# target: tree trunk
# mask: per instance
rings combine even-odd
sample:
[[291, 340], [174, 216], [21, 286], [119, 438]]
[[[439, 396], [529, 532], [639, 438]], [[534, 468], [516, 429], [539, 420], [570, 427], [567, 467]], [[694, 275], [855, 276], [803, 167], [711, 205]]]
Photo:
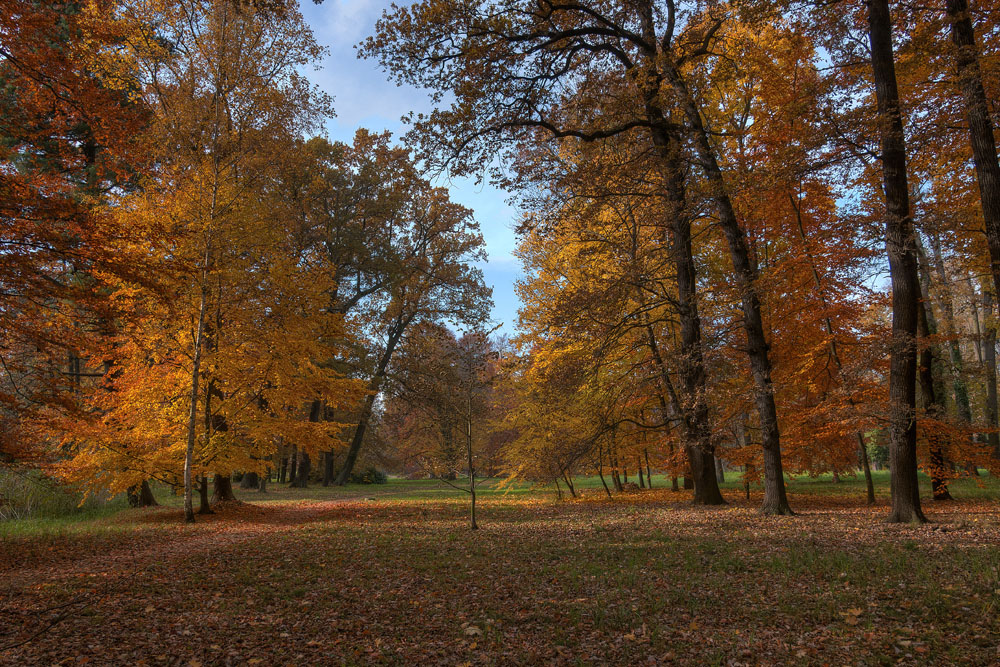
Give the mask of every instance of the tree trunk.
[[603, 463], [599, 461], [599, 467], [598, 471], [599, 477], [606, 492], [609, 498], [613, 497], [603, 475]]
[[889, 443], [892, 507], [888, 520], [892, 522], [926, 522], [920, 504], [917, 470], [915, 409], [916, 405], [916, 339], [920, 290], [917, 272], [914, 231], [910, 214], [905, 152], [905, 141], [897, 87], [892, 40], [892, 24], [887, 0], [868, 0], [868, 19], [873, 75], [878, 109], [886, 216], [886, 246], [891, 276], [893, 309], [889, 383]]
[[[946, 417], [946, 409], [943, 402], [946, 392], [944, 385], [942, 362], [940, 349], [928, 339], [938, 334], [938, 326], [932, 306], [931, 291], [931, 269], [929, 260], [918, 235], [915, 240], [921, 291], [921, 301], [918, 308], [918, 382], [926, 418], [937, 420]], [[948, 475], [950, 468], [941, 442], [938, 437], [938, 428], [925, 428], [930, 458], [930, 473], [934, 500], [952, 500], [948, 489]], [[943, 306], [938, 309], [944, 311]]]
[[206, 248], [205, 263], [202, 272], [202, 285], [196, 334], [194, 343], [189, 414], [183, 476], [184, 484], [184, 503], [185, 521], [192, 524], [195, 520], [193, 508], [193, 459], [196, 431], [199, 391], [200, 369], [202, 354], [202, 342], [204, 334], [205, 316], [208, 295], [206, 277], [207, 268], [210, 257], [210, 251]]
[[[652, 96], [647, 100], [647, 114], [655, 121], [651, 130], [653, 141], [660, 153], [660, 168], [663, 173], [669, 208], [666, 226], [669, 230], [669, 244], [677, 280], [677, 310], [681, 333], [681, 353], [676, 357], [681, 380], [683, 400], [673, 406], [680, 418], [685, 447], [694, 468], [694, 503], [709, 505], [725, 504], [714, 476], [714, 448], [710, 428], [701, 330], [697, 299], [697, 279], [692, 247], [691, 220], [687, 210], [680, 136], [674, 131], [670, 131], [663, 113], [656, 105]], [[665, 387], [670, 385], [665, 364], [660, 353], [652, 326], [647, 324], [648, 341]], [[708, 466], [711, 475], [697, 468]]]
[[[950, 22], [959, 82], [962, 92], [980, 195], [985, 229], [995, 293], [1000, 293], [1000, 170], [990, 109], [982, 79], [973, 23], [967, 0], [946, 0], [946, 12]], [[989, 316], [995, 315], [991, 310]]]
[[932, 255], [935, 269], [940, 287], [940, 311], [943, 317], [944, 334], [949, 340], [953, 393], [959, 417], [967, 426], [972, 424], [972, 416], [969, 395], [964, 375], [964, 362], [958, 338], [959, 333], [954, 314], [954, 301], [953, 292], [944, 262], [939, 235], [935, 233], [930, 236]]
[[572, 482], [570, 477], [566, 471], [563, 471], [562, 475], [565, 483], [570, 492], [572, 497], [576, 499], [577, 495], [575, 492], [575, 488]]
[[642, 464], [641, 459], [637, 457], [638, 462], [637, 469], [637, 474], [640, 488], [645, 490], [645, 484], [643, 474]]
[[260, 476], [254, 470], [249, 472], [245, 472], [240, 483], [240, 489], [258, 489], [260, 485]]
[[159, 504], [156, 500], [149, 484], [147, 480], [143, 480], [139, 486], [139, 492], [138, 496], [139, 500], [139, 507], [143, 507], [158, 506]]
[[298, 466], [294, 476], [290, 484], [290, 488], [307, 488], [309, 483], [309, 478], [311, 470], [311, 461], [307, 452], [303, 449], [299, 454], [298, 459]]
[[[958, 329], [955, 323], [953, 293], [944, 263], [939, 234], [935, 233], [930, 235], [932, 254], [935, 269], [940, 287], [939, 309], [942, 315], [944, 326], [944, 334], [949, 342], [950, 362], [950, 373], [952, 380], [953, 395], [959, 418], [966, 427], [971, 427], [972, 417], [970, 401], [964, 373], [964, 363], [958, 338]], [[974, 462], [967, 461], [964, 466], [972, 476], [979, 476]], [[918, 256], [922, 261], [928, 261], [917, 236]], [[968, 445], [972, 445], [974, 441], [970, 431], [967, 441]], [[930, 292], [930, 282], [928, 278], [926, 289], [928, 295]], [[931, 299], [925, 295], [925, 301], [929, 304]], [[940, 403], [943, 393], [938, 398]]]
[[281, 484], [285, 483], [287, 478], [288, 460], [288, 455], [283, 453], [280, 460], [278, 476], [277, 477], [277, 483]]
[[765, 514], [791, 515], [784, 482], [776, 407], [772, 379], [772, 367], [757, 288], [758, 268], [748, 249], [746, 235], [740, 224], [728, 192], [723, 175], [697, 105], [689, 90], [681, 72], [670, 61], [665, 61], [666, 67], [665, 74], [684, 110], [700, 165], [706, 176], [719, 218], [719, 223], [728, 245], [736, 282], [740, 293], [749, 364], [754, 383], [754, 397], [759, 415], [764, 463], [765, 492], [761, 510]]
[[387, 344], [374, 374], [369, 384], [369, 393], [365, 400], [343, 465], [338, 473], [335, 484], [339, 486], [345, 485], [349, 479], [363, 444], [365, 435], [372, 412], [376, 396], [380, 388], [393, 353], [406, 327], [413, 318], [398, 319], [387, 339]]
[[[298, 469], [295, 474], [290, 486], [296, 488], [308, 488], [311, 471], [311, 459], [303, 447], [299, 457]], [[308, 421], [312, 423], [318, 423], [322, 417], [323, 411], [323, 402], [315, 399], [310, 406]]]
[[[926, 342], [919, 354], [918, 378], [925, 412], [931, 419], [940, 418], [943, 412], [933, 377], [934, 357], [934, 346]], [[932, 432], [927, 434], [930, 457], [930, 473], [934, 501], [952, 500], [948, 489], [947, 464], [941, 445], [937, 440], [937, 433]], [[933, 334], [932, 326], [927, 314], [926, 303], [920, 303], [918, 319], [918, 333], [922, 338]]]
[[648, 450], [644, 449], [644, 456], [645, 458], [646, 470], [647, 488], [652, 489], [651, 474], [651, 468], [648, 454]]
[[296, 487], [296, 478], [298, 470], [298, 449], [297, 445], [293, 445], [289, 461], [288, 480], [290, 487]]
[[140, 484], [129, 487], [126, 493], [130, 507], [135, 508], [155, 506], [159, 505], [155, 498], [147, 480], [143, 480]]
[[986, 373], [986, 404], [985, 409], [987, 422], [993, 432], [988, 434], [988, 442], [995, 460], [1000, 461], [1000, 433], [997, 432], [998, 424], [997, 371], [996, 348], [996, 336], [997, 332], [992, 290], [983, 289], [984, 311], [987, 315], [985, 322], [985, 330], [983, 344], [983, 351]]
[[213, 484], [214, 491], [213, 493], [212, 502], [215, 503], [226, 501], [237, 501], [233, 490], [230, 476], [217, 474], [214, 475]]
[[267, 493], [267, 484], [269, 480], [270, 476], [270, 469], [264, 475], [260, 476], [258, 489], [259, 493]]
[[724, 466], [722, 460], [719, 458], [715, 458], [715, 469], [717, 481], [720, 484], [724, 483], [725, 479]]
[[334, 480], [334, 452], [331, 450], [324, 452], [323, 456], [324, 464], [324, 468], [322, 486], [326, 487], [331, 485]]
[[208, 479], [207, 475], [202, 475], [200, 478], [199, 491], [199, 499], [200, 503], [199, 507], [198, 514], [214, 514], [214, 511], [210, 507], [208, 488]]
[[876, 501], [870, 463], [864, 438], [860, 430], [857, 434], [859, 446], [859, 453], [863, 468], [866, 482], [867, 504], [874, 504]]

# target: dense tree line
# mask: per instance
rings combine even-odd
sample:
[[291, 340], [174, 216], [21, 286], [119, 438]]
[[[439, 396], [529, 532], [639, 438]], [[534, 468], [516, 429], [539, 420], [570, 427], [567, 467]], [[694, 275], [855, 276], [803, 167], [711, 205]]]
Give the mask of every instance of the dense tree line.
[[[0, 7], [0, 361], [0, 449], [6, 463], [47, 465], [65, 479], [151, 503], [149, 479], [184, 490], [186, 516], [193, 521], [195, 490], [209, 512], [209, 477], [217, 500], [232, 499], [231, 474], [263, 490], [268, 482], [345, 484], [360, 461], [462, 484], [475, 504], [476, 476], [503, 474], [554, 483], [575, 496], [574, 474], [597, 473], [608, 493], [651, 484], [653, 466], [692, 489], [695, 504], [723, 504], [718, 482], [730, 468], [764, 485], [763, 512], [790, 515], [785, 473], [866, 473], [885, 457], [892, 472], [892, 522], [924, 521], [916, 480], [920, 468], [931, 476], [935, 499], [948, 499], [948, 479], [997, 467], [996, 311], [1000, 286], [1000, 172], [995, 141], [997, 13], [992, 5], [891, 6], [885, 1], [821, 3], [694, 3], [671, 0], [427, 0], [389, 10], [360, 50], [400, 82], [430, 90], [437, 105], [402, 140], [361, 130], [349, 146], [322, 137], [332, 102], [299, 73], [323, 54], [293, 2], [98, 0], [58, 3], [5, 0]], [[433, 183], [440, 174], [488, 177], [511, 192], [521, 208], [517, 253], [525, 268], [518, 337], [510, 344], [489, 337], [489, 293], [475, 264], [486, 256], [474, 215]]]
[[[422, 174], [411, 154], [386, 136], [360, 131], [352, 145], [328, 142], [321, 134], [331, 100], [299, 74], [323, 54], [293, 2], [247, 3], [230, 0], [187, 0], [183, 2], [3, 2], [3, 135], [0, 338], [3, 457], [8, 463], [45, 462], [61, 476], [93, 490], [127, 491], [136, 504], [152, 502], [148, 479], [183, 489], [187, 519], [194, 520], [193, 493], [200, 491], [202, 511], [209, 511], [208, 477], [213, 477], [215, 501], [232, 499], [231, 474], [262, 478], [292, 451], [293, 475], [304, 486], [314, 459], [324, 457], [326, 483], [347, 481], [361, 449], [374, 404], [402, 337], [411, 327], [481, 319], [490, 299], [474, 261], [481, 258], [483, 241], [471, 211], [452, 202]], [[335, 481], [332, 454], [347, 449]]]

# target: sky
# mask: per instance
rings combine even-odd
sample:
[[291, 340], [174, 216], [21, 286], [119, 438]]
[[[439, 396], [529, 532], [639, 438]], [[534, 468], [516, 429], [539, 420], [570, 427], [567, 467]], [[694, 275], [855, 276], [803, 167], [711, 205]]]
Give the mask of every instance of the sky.
[[[327, 122], [327, 131], [331, 139], [350, 143], [357, 128], [364, 127], [373, 131], [389, 130], [398, 136], [404, 129], [401, 118], [411, 111], [428, 112], [432, 108], [426, 92], [410, 87], [397, 87], [374, 61], [358, 60], [354, 46], [373, 33], [376, 22], [392, 0], [327, 0], [318, 5], [308, 0], [301, 0], [301, 9], [318, 42], [330, 50], [318, 71], [308, 73], [313, 82], [333, 98], [336, 117]], [[507, 194], [487, 184], [477, 185], [466, 178], [439, 182], [448, 187], [453, 200], [473, 210], [482, 230], [489, 260], [481, 265], [486, 283], [493, 288], [493, 319], [495, 324], [503, 323], [502, 332], [514, 333], [518, 303], [513, 287], [514, 281], [520, 277], [520, 264], [512, 255], [515, 243], [512, 227], [517, 215], [516, 210], [506, 203]]]

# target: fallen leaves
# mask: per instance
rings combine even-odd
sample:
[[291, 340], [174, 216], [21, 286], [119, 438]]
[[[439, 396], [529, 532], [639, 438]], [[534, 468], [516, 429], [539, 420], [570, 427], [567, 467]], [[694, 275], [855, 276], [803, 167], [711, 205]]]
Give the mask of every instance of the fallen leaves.
[[154, 531], [148, 544], [136, 546], [133, 532], [120, 531], [120, 546], [108, 540], [100, 553], [11, 569], [0, 590], [8, 616], [29, 628], [33, 611], [96, 589], [90, 605], [33, 642], [1, 656], [0, 662], [54, 664], [63, 660], [181, 665], [316, 663], [334, 654], [347, 663], [697, 663], [715, 655], [721, 663], [868, 662], [886, 654], [911, 662], [961, 646], [971, 660], [987, 664], [996, 658], [996, 545], [1000, 543], [996, 506], [958, 502], [934, 518], [941, 523], [970, 512], [987, 519], [948, 531], [886, 528], [877, 509], [849, 507], [839, 500], [796, 498], [800, 516], [793, 520], [758, 517], [755, 506], [735, 502], [724, 510], [704, 511], [687, 506], [686, 498], [667, 491], [636, 496], [636, 502], [547, 504], [535, 498], [482, 500], [483, 532], [468, 532], [464, 504], [438, 498], [393, 502], [301, 503], [255, 516], [223, 517], [199, 524], [194, 531]]

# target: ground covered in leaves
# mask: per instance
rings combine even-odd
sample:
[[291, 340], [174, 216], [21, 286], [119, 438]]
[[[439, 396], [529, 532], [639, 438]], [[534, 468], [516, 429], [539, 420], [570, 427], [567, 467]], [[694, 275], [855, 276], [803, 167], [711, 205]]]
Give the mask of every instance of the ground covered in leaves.
[[430, 484], [335, 494], [319, 490], [282, 490], [267, 503], [229, 505], [193, 526], [184, 526], [175, 507], [123, 512], [75, 528], [4, 535], [0, 561], [0, 664], [268, 665], [273, 664], [604, 664], [608, 663], [761, 664], [998, 663], [1000, 656], [1000, 508], [990, 494], [943, 504], [927, 503], [930, 526], [894, 526], [883, 523], [885, 504], [867, 508], [853, 485], [845, 493], [791, 489], [797, 517], [764, 517], [734, 489], [726, 492], [730, 505], [722, 508], [691, 508], [684, 493], [654, 490], [607, 499], [595, 489], [579, 500], [557, 501], [551, 492], [486, 493], [480, 504], [480, 531], [468, 531], [466, 497]]

